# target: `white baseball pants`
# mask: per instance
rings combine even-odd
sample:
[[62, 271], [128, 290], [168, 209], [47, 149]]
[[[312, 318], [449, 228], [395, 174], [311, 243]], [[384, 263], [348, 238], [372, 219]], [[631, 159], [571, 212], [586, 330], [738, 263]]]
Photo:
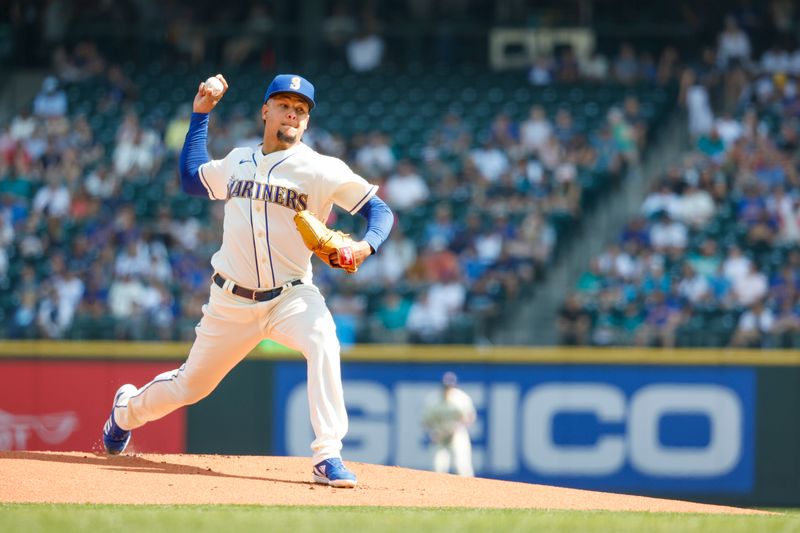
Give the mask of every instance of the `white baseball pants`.
[[456, 430], [449, 445], [436, 445], [433, 459], [434, 471], [442, 473], [450, 473], [451, 463], [455, 473], [460, 476], [473, 477], [474, 473], [472, 462], [472, 451], [470, 438], [468, 432], [465, 428]]
[[178, 369], [160, 374], [126, 400], [122, 398], [115, 411], [115, 420], [122, 429], [131, 430], [158, 419], [183, 406], [195, 403], [210, 394], [229, 371], [266, 337], [303, 353], [307, 361], [307, 389], [311, 423], [316, 437], [311, 445], [314, 463], [333, 457], [340, 457], [343, 436], [347, 433], [348, 424], [340, 373], [340, 348], [332, 317], [319, 290], [313, 285], [301, 284], [284, 290], [281, 295], [267, 302], [253, 302], [231, 294], [212, 283], [209, 302], [203, 306], [203, 316], [196, 330], [196, 339], [185, 363]]

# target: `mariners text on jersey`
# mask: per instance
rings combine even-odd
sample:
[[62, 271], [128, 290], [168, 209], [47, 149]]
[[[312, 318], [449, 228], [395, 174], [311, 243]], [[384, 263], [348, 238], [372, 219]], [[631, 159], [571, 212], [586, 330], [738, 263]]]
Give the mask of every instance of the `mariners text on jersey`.
[[307, 209], [308, 203], [308, 195], [295, 189], [279, 186], [261, 183], [253, 180], [237, 180], [232, 177], [228, 185], [228, 198], [243, 198], [262, 201], [281, 205], [290, 209], [297, 211], [301, 211]]

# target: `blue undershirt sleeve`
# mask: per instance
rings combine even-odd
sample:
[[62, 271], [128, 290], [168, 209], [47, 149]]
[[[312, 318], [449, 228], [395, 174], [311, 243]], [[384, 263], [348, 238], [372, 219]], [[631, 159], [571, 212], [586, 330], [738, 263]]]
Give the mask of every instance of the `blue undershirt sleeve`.
[[357, 212], [367, 220], [367, 228], [363, 238], [371, 247], [375, 254], [379, 247], [387, 238], [392, 228], [394, 221], [394, 216], [388, 205], [377, 196], [374, 196]]
[[182, 191], [191, 195], [208, 197], [209, 191], [204, 187], [199, 174], [199, 167], [211, 159], [207, 149], [208, 125], [209, 117], [208, 113], [192, 113], [189, 127], [179, 159], [179, 167]]

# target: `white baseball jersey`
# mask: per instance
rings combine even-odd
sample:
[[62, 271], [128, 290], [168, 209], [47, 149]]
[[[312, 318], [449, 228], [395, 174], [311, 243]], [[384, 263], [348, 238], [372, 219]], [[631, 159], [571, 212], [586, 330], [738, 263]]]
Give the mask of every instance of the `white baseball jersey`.
[[467, 426], [474, 422], [476, 415], [474, 405], [469, 395], [460, 389], [454, 387], [447, 390], [445, 394], [438, 392], [434, 395], [427, 398], [423, 421], [426, 427], [430, 431], [432, 440], [436, 443], [448, 443], [456, 432], [461, 430], [466, 431]]
[[212, 257], [211, 264], [216, 271], [238, 284], [255, 289], [267, 289], [280, 286], [292, 280], [300, 279], [307, 283], [312, 282], [311, 253], [305, 246], [293, 220], [296, 212], [305, 209], [312, 211], [321, 221], [326, 221], [334, 204], [355, 215], [379, 189], [356, 174], [340, 159], [322, 155], [301, 142], [288, 149], [263, 155], [259, 147], [234, 149], [223, 159], [210, 161], [199, 168], [200, 178], [211, 199], [226, 200], [223, 241], [220, 250]]

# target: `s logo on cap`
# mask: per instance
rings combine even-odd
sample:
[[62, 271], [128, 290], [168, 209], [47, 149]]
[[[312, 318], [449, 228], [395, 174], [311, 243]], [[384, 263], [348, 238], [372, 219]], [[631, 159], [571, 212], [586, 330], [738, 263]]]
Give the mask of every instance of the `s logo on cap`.
[[291, 82], [290, 87], [293, 90], [299, 90], [301, 85], [301, 81], [300, 77], [296, 76], [291, 78]]

